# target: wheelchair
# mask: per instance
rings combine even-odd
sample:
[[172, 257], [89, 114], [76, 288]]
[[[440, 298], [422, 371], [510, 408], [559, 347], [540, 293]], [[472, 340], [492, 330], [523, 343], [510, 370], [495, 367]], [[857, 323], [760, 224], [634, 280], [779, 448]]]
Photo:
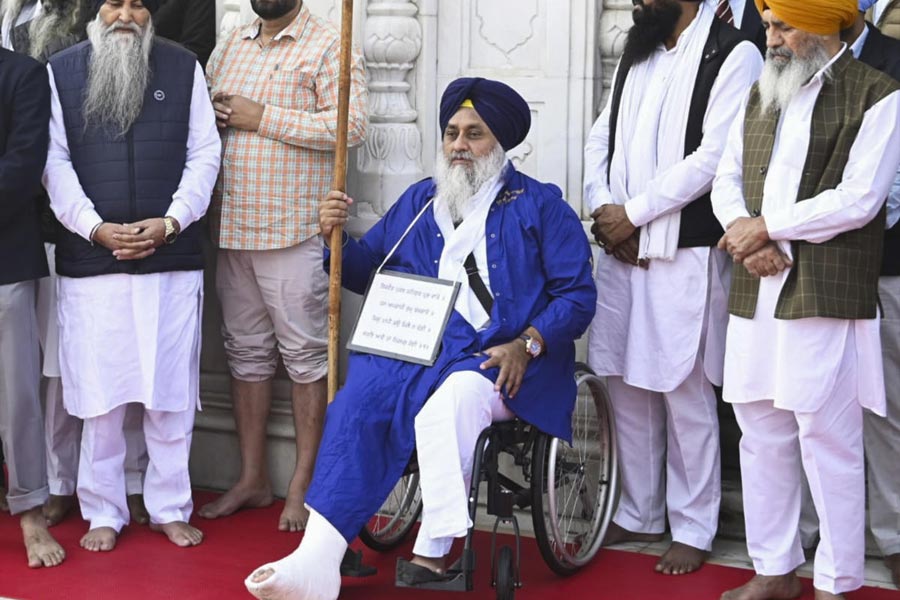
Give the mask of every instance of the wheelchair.
[[[522, 584], [519, 566], [521, 541], [516, 509], [530, 509], [535, 538], [542, 557], [550, 569], [563, 577], [575, 573], [597, 554], [612, 516], [618, 496], [618, 475], [614, 421], [605, 384], [587, 366], [579, 363], [576, 367], [577, 398], [572, 418], [573, 442], [571, 446], [519, 420], [494, 423], [482, 432], [477, 441], [468, 509], [474, 524], [482, 480], [486, 482], [487, 514], [496, 517], [491, 540], [491, 581], [499, 599], [511, 599]], [[418, 468], [413, 459], [381, 508], [362, 531], [359, 537], [367, 547], [382, 552], [394, 549], [406, 540], [423, 510]], [[472, 547], [474, 527], [469, 530], [461, 557], [448, 571], [447, 581], [417, 585], [415, 589], [430, 589], [448, 591], [471, 591], [474, 586], [475, 555]], [[505, 545], [497, 551], [497, 532], [500, 524], [512, 525], [515, 547]]]

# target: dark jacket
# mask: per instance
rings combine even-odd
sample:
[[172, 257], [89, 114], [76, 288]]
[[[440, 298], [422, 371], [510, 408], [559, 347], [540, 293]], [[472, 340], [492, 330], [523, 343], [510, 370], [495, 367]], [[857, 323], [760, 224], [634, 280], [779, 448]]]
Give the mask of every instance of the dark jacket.
[[216, 0], [161, 0], [159, 9], [153, 16], [153, 22], [156, 33], [161, 36], [180, 44], [197, 55], [198, 60], [204, 69], [216, 42]]
[[[873, 24], [867, 23], [868, 33], [860, 55], [860, 61], [900, 81], [900, 42], [883, 34]], [[885, 232], [885, 243], [881, 274], [885, 276], [900, 276], [900, 222]]]
[[47, 156], [50, 112], [50, 93], [47, 72], [39, 62], [0, 48], [0, 285], [35, 279], [48, 275], [48, 268], [40, 234], [39, 207], [40, 180]]
[[753, 0], [746, 0], [740, 30], [754, 42], [764, 55], [766, 51], [766, 33], [762, 23], [760, 15]]
[[[107, 222], [129, 223], [165, 215], [184, 173], [196, 60], [194, 55], [172, 42], [156, 37], [150, 55], [151, 77], [146, 88], [142, 110], [136, 121], [123, 137], [98, 126], [85, 126], [82, 107], [91, 53], [91, 43], [86, 41], [53, 56], [50, 61], [63, 115], [72, 166], [85, 193], [102, 219]], [[117, 261], [108, 249], [90, 243], [79, 235], [67, 230], [61, 230], [56, 249], [56, 270], [61, 276], [86, 277], [117, 273], [138, 274], [203, 269], [199, 227], [187, 226], [174, 243], [158, 247], [154, 254], [140, 260]]]

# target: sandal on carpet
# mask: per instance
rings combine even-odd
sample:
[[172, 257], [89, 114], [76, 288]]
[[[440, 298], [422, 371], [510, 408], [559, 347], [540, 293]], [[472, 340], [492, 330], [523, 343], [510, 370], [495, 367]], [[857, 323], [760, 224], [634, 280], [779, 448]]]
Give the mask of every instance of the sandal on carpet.
[[438, 573], [426, 567], [418, 565], [404, 559], [398, 559], [396, 570], [396, 579], [395, 584], [400, 584], [406, 587], [413, 587], [425, 584], [446, 582], [454, 576], [443, 573]]

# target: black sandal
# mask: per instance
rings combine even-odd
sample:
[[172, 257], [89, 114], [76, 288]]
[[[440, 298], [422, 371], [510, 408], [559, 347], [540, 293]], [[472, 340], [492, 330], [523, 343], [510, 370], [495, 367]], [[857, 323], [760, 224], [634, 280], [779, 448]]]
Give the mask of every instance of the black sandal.
[[401, 558], [397, 561], [395, 585], [403, 587], [416, 587], [424, 584], [441, 583], [445, 582], [454, 577], [454, 575], [436, 572], [424, 566], [421, 566]]

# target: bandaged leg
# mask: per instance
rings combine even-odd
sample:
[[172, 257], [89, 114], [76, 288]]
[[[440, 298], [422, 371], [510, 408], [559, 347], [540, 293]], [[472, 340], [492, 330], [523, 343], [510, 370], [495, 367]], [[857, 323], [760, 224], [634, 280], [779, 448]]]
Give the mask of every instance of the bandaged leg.
[[250, 593], [261, 600], [333, 600], [338, 597], [340, 590], [340, 565], [348, 545], [342, 535], [324, 518], [317, 512], [311, 509], [306, 529], [299, 547], [292, 553], [278, 561], [264, 565], [256, 570], [245, 579], [245, 585]]
[[125, 496], [125, 487], [123, 466], [125, 453], [125, 441], [122, 428], [127, 405], [120, 405], [104, 415], [84, 419], [81, 446], [81, 453], [78, 476], [77, 491], [82, 514], [84, 519], [89, 521], [91, 530], [103, 527], [109, 527], [117, 533], [128, 523], [129, 517]]
[[494, 421], [511, 419], [515, 416], [504, 404], [492, 382], [477, 372], [464, 371], [451, 374], [428, 400], [415, 419], [416, 445], [423, 502], [422, 522], [413, 552], [417, 556], [439, 558], [448, 555], [454, 538], [464, 536], [472, 525], [468, 509], [468, 494], [472, 476], [475, 444], [481, 432]]

